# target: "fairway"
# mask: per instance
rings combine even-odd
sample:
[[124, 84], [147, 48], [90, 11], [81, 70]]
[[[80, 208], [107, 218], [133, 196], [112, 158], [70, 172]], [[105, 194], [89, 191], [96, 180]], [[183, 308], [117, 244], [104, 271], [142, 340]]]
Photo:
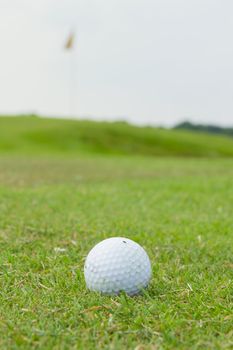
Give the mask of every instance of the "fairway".
[[1, 43], [0, 88], [0, 350], [233, 350], [233, 105], [232, 101], [233, 73], [232, 21], [233, 1], [142, 0], [102, 1], [2, 0], [0, 5]]
[[[232, 323], [233, 319], [232, 281], [233, 271], [233, 223], [232, 216], [233, 182], [233, 159], [194, 159], [87, 155], [72, 157], [62, 155], [29, 157], [4, 154], [0, 159], [0, 238], [1, 242], [0, 269], [1, 273], [0, 314], [0, 349], [140, 349], [230, 349], [233, 345]], [[108, 297], [86, 291], [83, 273], [84, 259], [90, 249], [102, 239], [113, 236], [124, 236], [136, 241], [144, 247], [150, 256], [153, 268], [153, 277], [150, 285], [144, 295], [132, 298], [122, 295], [115, 297]]]

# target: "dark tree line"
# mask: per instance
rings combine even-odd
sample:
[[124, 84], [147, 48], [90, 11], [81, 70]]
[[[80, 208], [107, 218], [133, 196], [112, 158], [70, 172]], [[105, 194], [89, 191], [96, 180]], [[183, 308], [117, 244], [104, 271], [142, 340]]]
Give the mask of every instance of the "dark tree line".
[[184, 122], [178, 124], [173, 128], [176, 129], [181, 129], [185, 130], [198, 131], [216, 134], [220, 134], [227, 135], [233, 137], [233, 128], [222, 127], [214, 125], [208, 125], [198, 124], [194, 124], [188, 121], [184, 121]]

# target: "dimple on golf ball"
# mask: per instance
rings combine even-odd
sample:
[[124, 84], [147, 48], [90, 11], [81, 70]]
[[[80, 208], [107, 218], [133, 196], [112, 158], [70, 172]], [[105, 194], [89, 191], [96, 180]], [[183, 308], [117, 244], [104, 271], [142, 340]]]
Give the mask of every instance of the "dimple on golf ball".
[[89, 253], [85, 261], [84, 272], [86, 284], [88, 289], [106, 294], [113, 295], [123, 291], [130, 295], [134, 295], [137, 294], [148, 285], [151, 277], [151, 266], [149, 257], [143, 248], [138, 244], [130, 239], [119, 237], [114, 237], [105, 240], [97, 244]]

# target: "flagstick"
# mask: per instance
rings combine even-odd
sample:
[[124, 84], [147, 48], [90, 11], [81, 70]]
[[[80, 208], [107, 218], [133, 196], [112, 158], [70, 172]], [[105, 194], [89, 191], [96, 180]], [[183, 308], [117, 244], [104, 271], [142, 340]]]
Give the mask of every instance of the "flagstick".
[[74, 83], [74, 79], [73, 81], [74, 77], [73, 62], [73, 53], [71, 49], [70, 52], [70, 116], [68, 117], [72, 118], [73, 117], [74, 97], [74, 89], [73, 91]]
[[68, 53], [70, 56], [69, 61], [70, 59], [69, 66], [70, 66], [69, 69], [70, 70], [69, 75], [69, 117], [71, 118], [75, 116], [74, 103], [75, 96], [74, 93], [76, 88], [76, 84], [75, 77], [76, 79], [75, 72], [75, 54], [74, 45], [75, 33], [73, 32], [72, 31], [65, 45], [65, 49], [69, 51]]
[[70, 50], [70, 116], [71, 118], [76, 116], [76, 76], [76, 61], [75, 48], [74, 48]]

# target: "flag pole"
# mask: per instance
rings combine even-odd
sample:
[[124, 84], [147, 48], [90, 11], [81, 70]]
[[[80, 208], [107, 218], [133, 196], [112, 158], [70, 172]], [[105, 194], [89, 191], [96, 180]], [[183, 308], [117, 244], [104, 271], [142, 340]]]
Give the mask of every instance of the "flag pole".
[[73, 54], [72, 49], [69, 54], [70, 54], [70, 115], [71, 119], [73, 117], [74, 107], [74, 76], [73, 72], [74, 74], [73, 65]]
[[75, 33], [73, 30], [68, 37], [66, 42], [65, 45], [65, 50], [68, 51], [69, 56], [70, 54], [69, 61], [69, 106], [69, 117], [74, 117], [74, 92], [76, 87], [75, 86], [75, 75], [74, 58], [74, 54], [73, 56], [74, 49]]

